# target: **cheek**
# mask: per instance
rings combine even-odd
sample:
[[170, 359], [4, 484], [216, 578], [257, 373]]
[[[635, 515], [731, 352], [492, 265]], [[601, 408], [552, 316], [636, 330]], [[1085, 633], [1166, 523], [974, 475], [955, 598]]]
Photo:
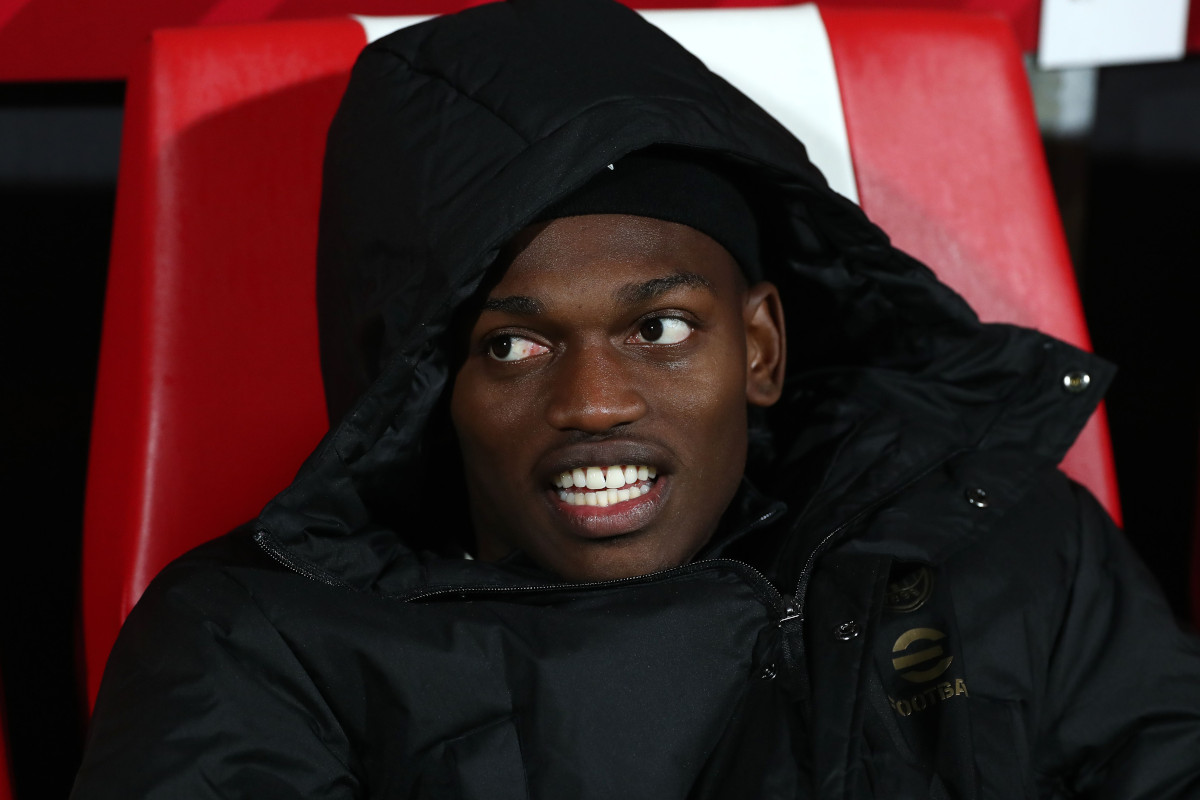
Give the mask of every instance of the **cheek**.
[[736, 429], [744, 424], [746, 400], [744, 351], [740, 350], [732, 343], [723, 343], [722, 347], [713, 349], [702, 361], [678, 376], [668, 389], [669, 397], [675, 407], [692, 418], [692, 424], [719, 429], [723, 432], [736, 433]]
[[659, 398], [665, 422], [675, 431], [682, 461], [691, 467], [678, 477], [686, 478], [690, 498], [686, 514], [714, 518], [720, 514], [740, 483], [745, 464], [747, 441], [747, 414], [745, 392], [744, 358], [727, 348], [713, 354], [713, 359], [701, 369], [683, 370], [665, 384]]
[[488, 451], [494, 449], [498, 432], [491, 423], [494, 402], [489, 399], [486, 389], [469, 368], [464, 368], [457, 376], [451, 396], [451, 419], [459, 444], [465, 468], [469, 471], [480, 465], [481, 457], [485, 458]]
[[456, 434], [466, 474], [477, 477], [488, 476], [486, 481], [469, 481], [470, 486], [487, 492], [487, 488], [511, 474], [513, 464], [520, 462], [525, 445], [529, 443], [537, 410], [531, 399], [540, 395], [534, 389], [514, 391], [509, 385], [500, 386], [480, 374], [480, 370], [465, 366], [457, 376], [450, 400], [451, 421]]

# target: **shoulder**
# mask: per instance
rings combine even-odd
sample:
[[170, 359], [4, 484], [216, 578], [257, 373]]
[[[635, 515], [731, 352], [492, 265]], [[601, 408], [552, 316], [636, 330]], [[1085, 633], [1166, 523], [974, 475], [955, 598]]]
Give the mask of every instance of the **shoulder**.
[[159, 627], [175, 630], [188, 621], [204, 621], [211, 625], [230, 618], [254, 616], [256, 612], [252, 600], [256, 584], [278, 578], [282, 570], [254, 544], [250, 527], [244, 526], [200, 546], [171, 561], [151, 582], [127, 618], [121, 634], [122, 641], [144, 629], [160, 635]]
[[973, 660], [975, 684], [985, 695], [1006, 696], [1014, 692], [1026, 697], [1044, 683], [1041, 671], [1054, 660], [1072, 618], [1096, 606], [1100, 579], [1113, 577], [1104, 564], [1112, 557], [1134, 559], [1123, 551], [1123, 536], [1089, 492], [1053, 468], [1041, 468], [1030, 479], [1027, 490], [1006, 506], [979, 508], [980, 517], [991, 515], [971, 542], [948, 558], [937, 571], [952, 605], [961, 642]]
[[[271, 796], [339, 796], [352, 782], [353, 755], [343, 731], [294, 647], [262, 607], [261, 594], [272, 581], [298, 582], [304, 579], [290, 576], [258, 553], [247, 531], [237, 531], [174, 560], [155, 578], [126, 621], [105, 670], [76, 787], [76, 797], [206, 797], [215, 785], [230, 790], [226, 796], [253, 796], [252, 786]], [[275, 782], [285, 775], [292, 786], [281, 795]], [[257, 766], [273, 763], [278, 774], [270, 777]]]
[[1045, 587], [1049, 580], [1060, 586], [1078, 570], [1086, 559], [1096, 556], [1100, 550], [1111, 546], [1124, 536], [1090, 492], [1054, 467], [1044, 466], [1034, 469], [1028, 479], [1025, 491], [999, 506], [980, 508], [980, 517], [994, 517], [986, 520], [975, 547], [962, 554], [967, 559], [981, 559], [995, 566], [1005, 565], [1015, 573], [1028, 575], [1031, 582]]

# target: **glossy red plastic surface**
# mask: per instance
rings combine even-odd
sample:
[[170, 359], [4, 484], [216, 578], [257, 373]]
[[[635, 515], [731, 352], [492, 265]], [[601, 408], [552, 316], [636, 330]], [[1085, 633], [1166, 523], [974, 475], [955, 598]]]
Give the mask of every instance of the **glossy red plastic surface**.
[[146, 63], [130, 82], [94, 420], [85, 515], [83, 611], [89, 697], [94, 697], [103, 664], [122, 621], [153, 575], [172, 557], [256, 515], [266, 501], [286, 484], [327, 427], [318, 363], [314, 267], [320, 175], [325, 133], [365, 35], [356, 21], [345, 19], [157, 32], [150, 41]]
[[7, 725], [3, 699], [3, 685], [0, 681], [0, 800], [13, 800], [12, 780], [7, 738]]
[[[95, 415], [85, 526], [84, 626], [90, 698], [120, 623], [156, 571], [180, 552], [253, 516], [288, 480], [326, 427], [317, 360], [313, 270], [323, 136], [364, 35], [352, 20], [161, 31], [150, 42], [147, 59], [130, 82], [115, 231]], [[840, 76], [863, 205], [909, 250], [928, 261], [990, 318], [1025, 322], [1086, 345], [1086, 335], [1014, 40], [1003, 22], [946, 13], [826, 11], [826, 19]], [[1102, 425], [1094, 421], [1068, 467], [1115, 509], [1111, 462]]]
[[[157, 28], [314, 18], [354, 13], [384, 15], [448, 13], [485, 0], [175, 0], [116, 0], [106, 3], [71, 0], [0, 0], [0, 80], [51, 80], [118, 79], [126, 77], [148, 33]], [[1001, 15], [1010, 22], [1024, 51], [1036, 50], [1042, 0], [827, 0], [821, 5], [828, 8], [853, 8], [858, 7], [985, 11]], [[627, 4], [639, 8], [765, 6], [790, 4], [789, 0], [630, 0]], [[1187, 47], [1192, 53], [1200, 49], [1200, 0], [1193, 0]]]
[[[990, 16], [911, 11], [858, 11], [822, 8], [835, 61], [862, 207], [905, 250], [923, 261], [970, 302], [984, 320], [1013, 322], [1039, 329], [1086, 349], [1089, 337], [1033, 111], [1032, 100], [1016, 40], [1004, 21]], [[1120, 518], [1115, 474], [1103, 408], [1092, 419], [1063, 463], [1064, 470], [1092, 490], [1114, 517]]]
[[[45, 80], [122, 79], [129, 75], [147, 36], [156, 29], [306, 19], [319, 19], [352, 14], [377, 15], [448, 14], [489, 0], [171, 0], [115, 0], [106, 3], [75, 0], [0, 0], [0, 81]], [[781, 5], [782, 0], [650, 0], [634, 6], [649, 7], [742, 5]]]

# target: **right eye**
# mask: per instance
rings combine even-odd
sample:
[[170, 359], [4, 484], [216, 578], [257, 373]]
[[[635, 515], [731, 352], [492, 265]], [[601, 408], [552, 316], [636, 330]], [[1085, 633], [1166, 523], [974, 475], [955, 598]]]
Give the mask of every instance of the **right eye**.
[[531, 357], [549, 352], [549, 348], [525, 338], [513, 335], [502, 335], [491, 338], [487, 343], [486, 352], [491, 359], [503, 362], [515, 362], [524, 360]]
[[688, 338], [693, 333], [693, 326], [683, 319], [668, 316], [650, 317], [641, 324], [637, 336], [641, 343], [654, 344], [676, 344]]

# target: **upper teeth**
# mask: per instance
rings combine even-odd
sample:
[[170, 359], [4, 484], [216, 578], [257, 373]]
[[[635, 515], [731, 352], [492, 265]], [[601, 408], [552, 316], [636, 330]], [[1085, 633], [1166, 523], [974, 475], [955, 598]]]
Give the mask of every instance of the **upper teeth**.
[[593, 466], [566, 471], [555, 477], [555, 486], [563, 489], [584, 488], [591, 490], [608, 489], [619, 489], [626, 485], [656, 477], [656, 468], [643, 465], [615, 465], [606, 467]]

